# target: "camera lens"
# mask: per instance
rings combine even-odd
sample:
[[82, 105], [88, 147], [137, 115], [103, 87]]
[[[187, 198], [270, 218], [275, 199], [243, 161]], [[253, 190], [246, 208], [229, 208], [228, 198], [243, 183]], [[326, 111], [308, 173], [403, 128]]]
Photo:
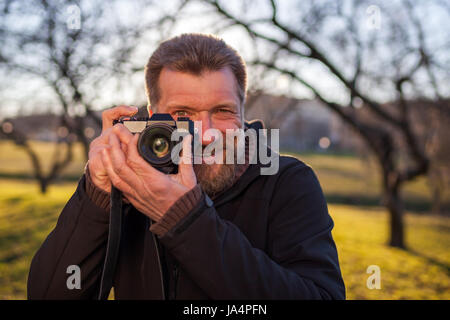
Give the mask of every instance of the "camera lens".
[[163, 167], [169, 165], [171, 162], [171, 152], [174, 142], [171, 141], [171, 135], [174, 129], [174, 128], [169, 125], [162, 123], [156, 123], [148, 127], [141, 132], [138, 143], [138, 150], [140, 154], [147, 162], [156, 167]]
[[167, 141], [166, 137], [161, 136], [159, 137], [155, 137], [153, 142], [152, 145], [152, 149], [153, 153], [159, 158], [161, 158], [168, 154], [169, 149], [169, 145], [170, 143], [171, 142]]

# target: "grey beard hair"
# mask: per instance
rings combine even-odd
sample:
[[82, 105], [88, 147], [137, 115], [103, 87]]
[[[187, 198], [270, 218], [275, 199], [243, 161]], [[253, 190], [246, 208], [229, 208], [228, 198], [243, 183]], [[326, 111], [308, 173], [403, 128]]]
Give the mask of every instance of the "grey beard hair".
[[236, 172], [238, 167], [237, 162], [237, 158], [236, 145], [234, 140], [234, 146], [235, 150], [234, 155], [234, 160], [232, 164], [226, 164], [226, 147], [223, 151], [223, 164], [194, 164], [194, 171], [196, 175], [198, 183], [199, 183], [203, 191], [211, 198], [213, 198], [223, 191], [227, 189], [232, 186], [236, 179]]
[[[204, 192], [210, 197], [213, 198], [221, 192], [232, 186], [235, 180], [236, 174], [236, 164], [216, 164], [212, 165], [204, 164], [200, 164], [198, 165], [194, 165], [194, 172], [196, 173], [197, 179]], [[217, 170], [217, 165], [219, 167]]]

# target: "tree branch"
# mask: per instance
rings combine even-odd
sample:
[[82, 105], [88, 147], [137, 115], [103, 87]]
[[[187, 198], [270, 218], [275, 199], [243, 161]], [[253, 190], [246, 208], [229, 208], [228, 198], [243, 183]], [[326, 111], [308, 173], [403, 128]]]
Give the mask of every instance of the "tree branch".
[[240, 20], [223, 8], [218, 1], [206, 0], [206, 2], [215, 7], [218, 12], [228, 19], [232, 20], [235, 24], [243, 27], [250, 35], [267, 41], [277, 45], [289, 52], [300, 57], [313, 59], [319, 61], [331, 71], [349, 90], [352, 96], [357, 96], [363, 100], [369, 108], [382, 118], [387, 121], [398, 127], [401, 127], [401, 121], [385, 111], [383, 109], [379, 104], [360, 92], [356, 87], [355, 84], [345, 78], [342, 72], [321, 53], [312, 42], [301, 36], [286, 26], [283, 25], [275, 18], [272, 24], [280, 30], [284, 32], [288, 39], [295, 39], [307, 47], [311, 51], [307, 54], [304, 54], [292, 49], [289, 43], [282, 43], [275, 39], [261, 34], [250, 28], [250, 24]]

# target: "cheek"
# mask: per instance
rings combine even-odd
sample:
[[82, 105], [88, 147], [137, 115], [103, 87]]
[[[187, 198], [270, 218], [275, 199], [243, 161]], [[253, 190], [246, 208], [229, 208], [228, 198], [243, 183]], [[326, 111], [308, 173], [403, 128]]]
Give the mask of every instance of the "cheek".
[[231, 129], [231, 130], [235, 129], [239, 129], [241, 127], [237, 124], [232, 124], [234, 125], [229, 124], [222, 126], [215, 126], [215, 129], [219, 130], [221, 132], [223, 141], [222, 139], [224, 149], [227, 143], [226, 131]]
[[236, 129], [243, 128], [243, 123], [242, 123], [240, 118], [232, 118], [234, 119], [221, 120], [217, 120], [219, 119], [214, 120], [213, 127], [219, 130], [225, 135], [227, 129]]

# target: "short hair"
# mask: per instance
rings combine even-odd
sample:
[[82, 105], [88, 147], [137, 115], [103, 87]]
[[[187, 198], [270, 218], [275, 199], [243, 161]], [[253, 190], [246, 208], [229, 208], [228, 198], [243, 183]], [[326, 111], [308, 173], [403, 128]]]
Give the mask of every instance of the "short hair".
[[206, 71], [218, 71], [228, 66], [234, 75], [236, 81], [239, 98], [243, 109], [245, 100], [247, 80], [247, 76], [245, 63], [240, 54], [221, 39], [213, 35], [199, 34], [191, 33], [189, 34], [183, 34], [162, 42], [151, 56], [145, 68], [146, 93], [150, 104], [156, 107], [161, 97], [159, 85], [159, 77], [163, 68], [167, 68], [171, 70], [189, 73], [196, 75], [200, 75]]

